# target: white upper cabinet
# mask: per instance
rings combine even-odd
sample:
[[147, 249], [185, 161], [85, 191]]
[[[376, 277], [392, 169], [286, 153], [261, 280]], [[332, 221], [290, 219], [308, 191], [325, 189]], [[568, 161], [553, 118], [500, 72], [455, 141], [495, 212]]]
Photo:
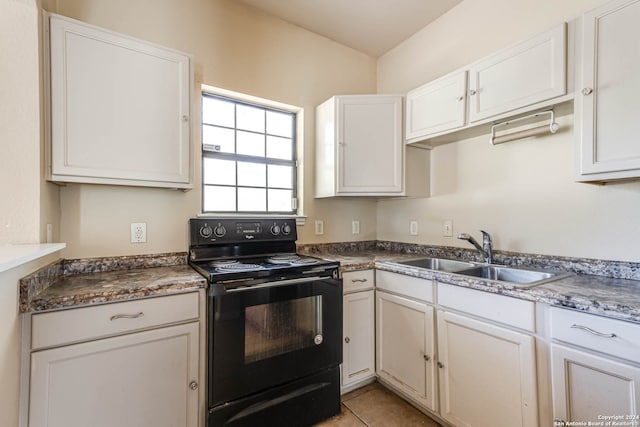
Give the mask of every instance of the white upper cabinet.
[[48, 15], [50, 91], [50, 135], [51, 143], [48, 147], [48, 179], [54, 181], [130, 185], [175, 188], [190, 188], [190, 98], [192, 73], [190, 57], [186, 54], [60, 16]]
[[615, 0], [585, 14], [579, 27], [579, 59], [576, 80], [576, 92], [575, 113], [577, 145], [576, 149], [577, 163], [577, 180], [582, 181], [605, 181], [640, 177], [640, 103], [637, 98], [640, 82], [640, 0]]
[[[422, 142], [462, 130], [473, 129], [479, 134], [488, 132], [482, 125], [551, 106], [569, 100], [567, 74], [568, 50], [567, 24], [563, 23], [554, 28], [496, 53], [408, 92], [406, 106], [406, 142], [410, 144]], [[451, 137], [441, 138], [425, 145], [436, 145], [457, 140]], [[466, 132], [465, 137], [473, 136]]]
[[410, 140], [423, 136], [459, 128], [465, 125], [466, 111], [467, 71], [453, 73], [435, 81], [426, 84], [407, 93], [406, 100], [406, 127], [405, 131], [406, 139]]
[[566, 94], [566, 24], [562, 25], [472, 64], [469, 68], [469, 121], [473, 122]]
[[316, 108], [316, 197], [351, 196], [395, 196], [403, 194], [403, 183], [404, 149], [402, 135], [402, 96], [390, 95], [348, 95], [333, 97]]

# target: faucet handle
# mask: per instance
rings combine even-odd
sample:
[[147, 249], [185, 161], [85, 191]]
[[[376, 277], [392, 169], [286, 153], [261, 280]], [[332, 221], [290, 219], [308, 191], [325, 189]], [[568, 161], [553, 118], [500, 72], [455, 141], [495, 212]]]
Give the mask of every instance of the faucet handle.
[[491, 234], [483, 230], [480, 230], [483, 236], [483, 240], [491, 242], [492, 240]]

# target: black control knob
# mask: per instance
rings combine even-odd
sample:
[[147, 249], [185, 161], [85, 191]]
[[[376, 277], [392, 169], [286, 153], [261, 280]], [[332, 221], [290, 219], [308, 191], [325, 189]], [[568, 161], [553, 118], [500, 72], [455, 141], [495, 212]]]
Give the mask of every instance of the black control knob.
[[289, 235], [291, 232], [292, 231], [290, 225], [288, 224], [284, 224], [282, 227], [282, 233], [285, 235]]
[[270, 230], [272, 235], [276, 236], [280, 234], [281, 230], [281, 228], [279, 225], [275, 224], [273, 224]]
[[216, 237], [220, 238], [226, 235], [226, 228], [220, 224], [216, 226], [213, 231]]
[[200, 228], [200, 235], [205, 238], [209, 238], [212, 234], [213, 233], [213, 229], [207, 224], [206, 224]]

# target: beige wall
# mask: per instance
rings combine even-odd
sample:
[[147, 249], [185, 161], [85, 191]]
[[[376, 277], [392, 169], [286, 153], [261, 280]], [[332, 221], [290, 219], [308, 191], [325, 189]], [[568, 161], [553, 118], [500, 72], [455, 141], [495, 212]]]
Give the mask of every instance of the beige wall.
[[[563, 129], [558, 135], [520, 141], [493, 147], [489, 144], [487, 135], [439, 147], [432, 151], [431, 162], [432, 197], [424, 199], [381, 201], [378, 206], [377, 239], [456, 246], [472, 247], [466, 242], [442, 235], [442, 224], [445, 219], [453, 220], [454, 234], [468, 232], [479, 238], [479, 228], [493, 233], [496, 249], [544, 254], [634, 261], [640, 262], [640, 223], [637, 219], [640, 211], [640, 183], [625, 183], [602, 186], [574, 183], [572, 115], [559, 118]], [[603, 2], [603, 0], [569, 0], [560, 2], [549, 0], [466, 0], [445, 15], [381, 58], [378, 63], [378, 92], [405, 92], [495, 51], [566, 21]], [[409, 223], [412, 219], [419, 221], [420, 236], [409, 236]]]
[[[279, 20], [272, 18], [231, 0], [52, 0], [43, 3], [46, 10], [193, 54], [195, 59], [196, 98], [201, 83], [304, 108], [304, 213], [309, 216], [307, 225], [299, 228], [299, 242], [351, 240], [351, 219], [359, 219], [361, 223], [360, 239], [375, 239], [376, 221], [376, 201], [355, 199], [338, 201], [313, 199], [314, 108], [333, 94], [374, 93], [376, 84], [376, 59]], [[167, 190], [88, 185], [70, 185], [60, 190], [61, 218], [61, 240], [68, 244], [63, 256], [68, 258], [187, 250], [187, 218], [198, 215], [200, 207], [200, 157], [197, 151], [200, 131], [193, 128], [194, 168], [194, 190], [185, 193]], [[144, 244], [129, 244], [129, 226], [131, 222], [147, 222], [148, 242]], [[324, 219], [325, 236], [315, 236], [313, 230], [314, 219]], [[193, 107], [198, 108], [197, 98]]]
[[0, 50], [2, 57], [0, 64], [0, 155], [0, 193], [2, 200], [0, 207], [0, 244], [39, 243], [40, 233], [39, 199], [40, 195], [40, 156], [38, 34], [37, 6], [35, 1], [20, 1], [0, 0]]

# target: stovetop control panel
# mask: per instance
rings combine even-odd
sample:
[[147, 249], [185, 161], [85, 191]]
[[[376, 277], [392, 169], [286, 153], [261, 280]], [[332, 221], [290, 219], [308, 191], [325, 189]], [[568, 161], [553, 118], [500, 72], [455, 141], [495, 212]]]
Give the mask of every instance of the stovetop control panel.
[[229, 244], [248, 242], [283, 241], [293, 241], [297, 240], [296, 223], [294, 218], [257, 219], [249, 218], [193, 218], [189, 220], [190, 246]]

